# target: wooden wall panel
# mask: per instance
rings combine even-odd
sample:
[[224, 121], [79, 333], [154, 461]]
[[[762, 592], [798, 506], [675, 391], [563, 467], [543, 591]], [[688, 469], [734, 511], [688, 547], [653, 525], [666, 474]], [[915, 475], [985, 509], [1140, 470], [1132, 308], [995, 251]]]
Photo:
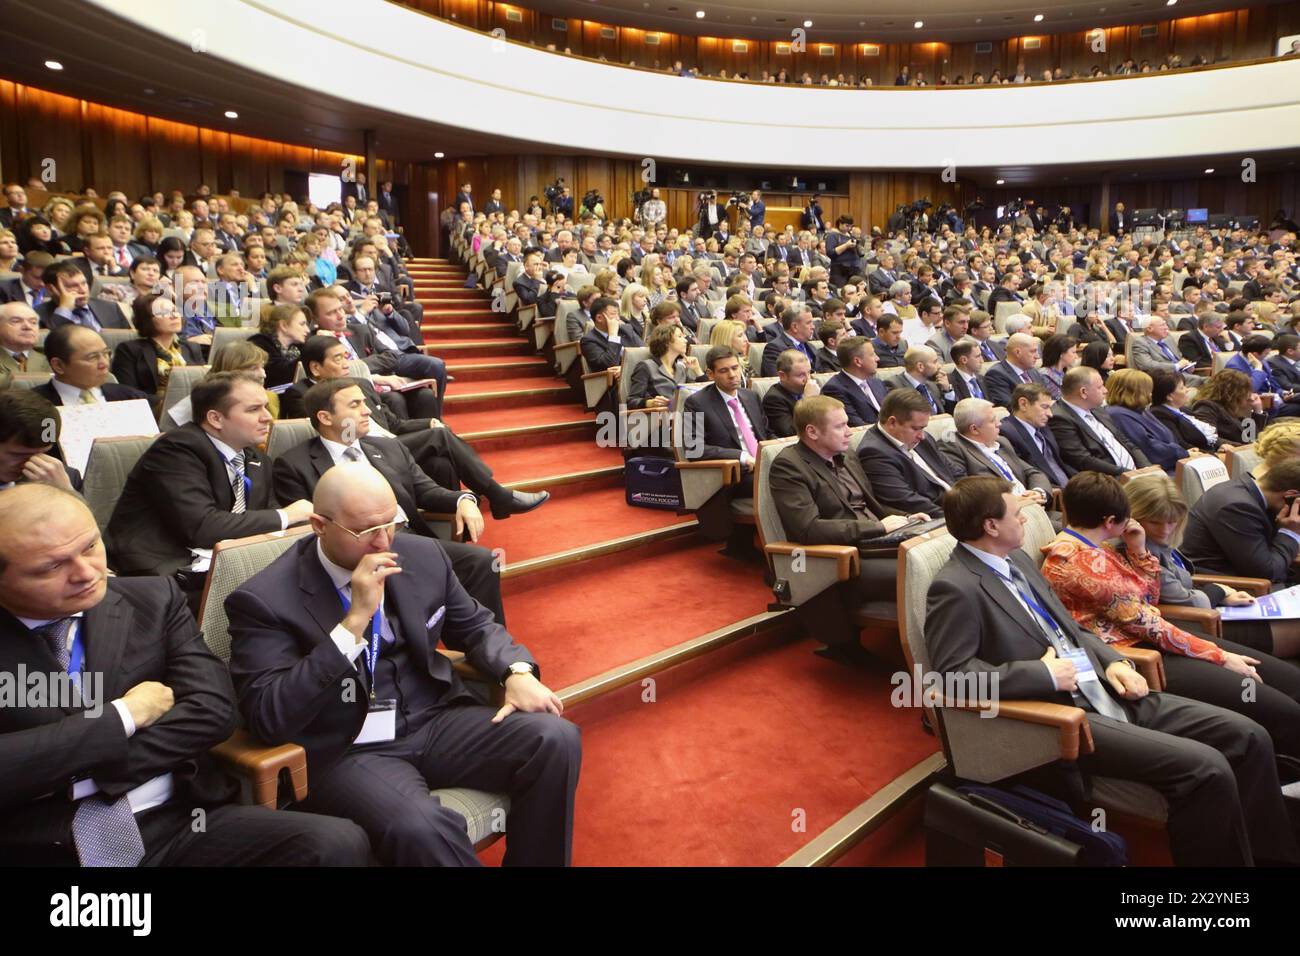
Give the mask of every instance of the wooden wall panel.
[[[95, 104], [86, 104], [85, 129], [93, 164], [93, 178], [97, 184], [104, 184], [104, 188], [119, 188], [132, 197], [140, 196], [151, 184], [151, 174], [147, 119], [142, 115]], [[78, 188], [76, 183], [59, 184], [61, 188]]]
[[26, 175], [39, 175], [48, 162], [52, 160], [55, 179], [52, 185], [58, 188], [79, 190], [83, 185], [88, 172], [85, 166], [82, 144], [82, 112], [80, 100], [59, 96], [35, 88], [18, 86], [16, 98], [16, 107], [20, 120], [18, 132], [18, 169], [31, 169]]

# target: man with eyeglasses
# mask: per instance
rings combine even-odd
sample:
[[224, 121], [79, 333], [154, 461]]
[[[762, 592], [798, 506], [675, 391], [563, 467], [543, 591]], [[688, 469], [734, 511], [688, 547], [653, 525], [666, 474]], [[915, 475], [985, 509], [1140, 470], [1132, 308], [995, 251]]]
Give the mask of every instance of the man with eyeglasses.
[[34, 388], [37, 393], [55, 405], [93, 404], [151, 398], [146, 393], [126, 385], [108, 381], [112, 353], [99, 333], [78, 325], [64, 324], [47, 334], [43, 348], [52, 373], [50, 381]]
[[[582, 755], [578, 729], [560, 716], [564, 704], [542, 682], [534, 659], [459, 582], [445, 546], [423, 536], [393, 533], [402, 510], [393, 486], [373, 463], [347, 461], [329, 469], [315, 486], [310, 534], [231, 594], [226, 602], [232, 645], [230, 666], [246, 727], [256, 737], [269, 743], [296, 742], [305, 748], [312, 781], [308, 798], [292, 809], [347, 817], [365, 829], [381, 864], [404, 866], [478, 866], [464, 817], [429, 791], [460, 786], [509, 795], [506, 865], [558, 866], [570, 863], [575, 789]], [[487, 706], [466, 687], [438, 645], [464, 652], [468, 664], [504, 687], [504, 706]], [[322, 409], [318, 416], [323, 436], [335, 417]]]
[[214, 373], [194, 387], [191, 397], [193, 421], [157, 438], [133, 468], [107, 526], [106, 536], [110, 565], [118, 574], [175, 576], [195, 609], [216, 541], [278, 531], [306, 521], [312, 512], [311, 502], [302, 498], [277, 509], [273, 493], [270, 460], [256, 449], [267, 440], [271, 419], [262, 382], [245, 372]]
[[[422, 471], [404, 444], [398, 438], [370, 436], [371, 414], [363, 389], [351, 378], [337, 378], [317, 382], [305, 395], [306, 412], [318, 435], [277, 457], [273, 469], [275, 494], [281, 502], [310, 498], [323, 475], [338, 464], [361, 462], [381, 473], [392, 489], [399, 506], [398, 521], [417, 534], [432, 538], [435, 534], [421, 512], [452, 514], [457, 538], [467, 532], [471, 541], [477, 541], [485, 524], [474, 493], [453, 491], [435, 482]], [[470, 595], [491, 610], [498, 621], [504, 623], [500, 579], [492, 553], [485, 547], [453, 541], [441, 541], [457, 577]], [[357, 537], [362, 544], [361, 529], [341, 529]], [[373, 538], [374, 529], [365, 530]]]

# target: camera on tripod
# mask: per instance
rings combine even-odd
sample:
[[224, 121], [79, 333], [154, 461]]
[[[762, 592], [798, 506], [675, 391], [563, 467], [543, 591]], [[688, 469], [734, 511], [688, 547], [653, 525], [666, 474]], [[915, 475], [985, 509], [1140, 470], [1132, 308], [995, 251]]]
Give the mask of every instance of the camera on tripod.
[[559, 201], [562, 191], [567, 187], [564, 178], [558, 178], [555, 182], [545, 187], [543, 192], [549, 204], [554, 208]]

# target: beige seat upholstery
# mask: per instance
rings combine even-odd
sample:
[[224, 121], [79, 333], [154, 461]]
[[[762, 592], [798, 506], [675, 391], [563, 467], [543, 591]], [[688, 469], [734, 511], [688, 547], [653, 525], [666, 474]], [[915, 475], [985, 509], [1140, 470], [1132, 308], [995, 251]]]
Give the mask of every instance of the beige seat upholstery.
[[514, 261], [508, 264], [503, 286], [505, 291], [503, 302], [505, 313], [512, 313], [518, 308], [518, 296], [513, 287], [515, 281], [523, 272], [523, 263]]
[[1230, 479], [1234, 480], [1251, 471], [1259, 464], [1259, 457], [1253, 444], [1240, 446], [1227, 450], [1227, 466]]
[[272, 423], [266, 452], [270, 458], [275, 459], [281, 456], [290, 449], [314, 437], [315, 433], [308, 418], [274, 420]]
[[761, 401], [770, 388], [780, 380], [776, 377], [759, 378], [751, 378], [749, 386], [758, 396]]
[[1006, 333], [1006, 326], [1007, 320], [1010, 316], [1018, 314], [1023, 311], [1022, 305], [1015, 302], [998, 302], [994, 316], [994, 328], [997, 333], [1002, 334]]
[[937, 441], [943, 441], [956, 438], [956, 431], [953, 416], [949, 414], [942, 414], [938, 415], [932, 415], [926, 427], [926, 432]]
[[895, 383], [905, 374], [905, 369], [902, 365], [897, 367], [881, 368], [877, 373], [877, 377], [887, 390], [895, 387]]
[[83, 497], [91, 509], [101, 533], [105, 530], [131, 471], [153, 441], [153, 437], [119, 437], [115, 438], [96, 438], [92, 444], [83, 481]]
[[170, 374], [161, 407], [160, 429], [165, 432], [179, 427], [166, 412], [178, 403], [190, 397], [193, 387], [209, 373], [210, 366], [179, 366], [174, 368]]
[[1227, 467], [1218, 457], [1207, 455], [1202, 457], [1182, 459], [1177, 462], [1175, 479], [1188, 506], [1194, 505], [1205, 492], [1216, 485], [1230, 480]]
[[218, 326], [213, 330], [213, 337], [209, 354], [214, 355], [225, 345], [231, 342], [248, 339], [257, 332], [257, 328], [230, 327]]
[[[556, 319], [553, 330], [553, 352], [556, 370], [561, 376], [566, 375], [580, 355], [580, 342], [569, 339], [567, 319], [569, 314], [578, 308], [576, 301], [561, 301], [558, 306]], [[587, 328], [592, 327], [588, 319]]]
[[1216, 373], [1222, 371], [1233, 356], [1237, 354], [1236, 352], [1220, 351], [1213, 354], [1213, 371]]
[[769, 343], [765, 342], [751, 342], [748, 356], [748, 362], [752, 376], [757, 376], [761, 374], [762, 358], [764, 350], [768, 347]]
[[[1085, 710], [1052, 702], [1020, 700], [1000, 700], [994, 717], [981, 717], [982, 706], [974, 701], [976, 688], [969, 687], [966, 706], [927, 706], [952, 771], [960, 778], [990, 784], [1060, 759], [1072, 761], [1094, 749]], [[909, 670], [913, 677], [933, 673], [924, 631], [929, 587], [949, 558], [957, 542], [942, 528], [902, 544], [899, 557], [898, 600], [902, 646]], [[1093, 777], [1093, 798], [1103, 805], [1161, 824], [1167, 819], [1167, 805], [1162, 796], [1150, 787], [1112, 778]], [[1028, 514], [1027, 544], [1051, 533], [1050, 521], [1036, 505], [1024, 510], [1042, 515]]]
[[[304, 527], [280, 532], [218, 543], [214, 549], [212, 562], [205, 585], [199, 616], [200, 628], [210, 650], [225, 663], [230, 660], [231, 644], [228, 619], [224, 607], [226, 598], [246, 581], [274, 561], [311, 529]], [[508, 796], [464, 788], [449, 788], [430, 791], [443, 805], [458, 812], [464, 817], [471, 842], [478, 848], [488, 845], [504, 834], [510, 805]], [[468, 670], [461, 653], [447, 654], [469, 686], [484, 684], [482, 676]], [[300, 800], [306, 797], [308, 780], [294, 781], [294, 799]]]
[[110, 351], [115, 350], [117, 346], [123, 342], [133, 340], [139, 338], [138, 333], [133, 329], [104, 328], [99, 333], [104, 340]]

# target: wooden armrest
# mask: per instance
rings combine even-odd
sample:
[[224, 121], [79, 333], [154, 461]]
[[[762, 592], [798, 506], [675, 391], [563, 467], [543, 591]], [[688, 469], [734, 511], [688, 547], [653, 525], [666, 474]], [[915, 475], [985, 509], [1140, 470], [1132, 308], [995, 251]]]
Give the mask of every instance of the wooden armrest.
[[294, 801], [304, 800], [307, 795], [307, 771], [305, 750], [297, 744], [290, 743], [273, 746], [264, 745], [256, 741], [247, 731], [239, 729], [226, 741], [211, 748], [209, 752], [219, 766], [241, 782], [241, 802], [259, 805], [271, 809], [276, 809], [281, 774], [287, 772], [292, 788]]
[[580, 346], [580, 342], [573, 341], [571, 342], [555, 343], [553, 346], [553, 350], [558, 353], [561, 350], [577, 350]]
[[[1094, 747], [1086, 712], [1080, 708], [1046, 701], [1010, 700], [998, 702], [996, 706], [997, 713], [995, 719], [1007, 718], [1035, 724], [1057, 727], [1059, 732], [1060, 759], [1070, 761], [1077, 760], [1080, 754], [1093, 753]], [[980, 711], [994, 709], [988, 705], [973, 704], [959, 709]]]
[[1118, 477], [1122, 484], [1141, 476], [1156, 474], [1164, 475], [1163, 469], [1158, 465], [1150, 465], [1145, 467], [1124, 472]]
[[1200, 626], [1203, 631], [1217, 638], [1222, 638], [1222, 621], [1221, 616], [1217, 610], [1179, 605], [1158, 605], [1157, 608], [1166, 619]]
[[1211, 377], [1214, 373], [1213, 366], [1210, 367], [1195, 367], [1190, 371], [1194, 374], [1204, 377]]
[[617, 370], [622, 366], [612, 366], [604, 370], [586, 373], [582, 375], [583, 380], [590, 380], [604, 376], [607, 380], [607, 385], [612, 386], [616, 378]]
[[1194, 584], [1218, 584], [1222, 586], [1245, 591], [1257, 597], [1261, 597], [1270, 593], [1272, 584], [1268, 579], [1245, 577], [1238, 577], [1213, 573], [1206, 574], [1193, 574], [1192, 579]]
[[539, 317], [534, 320], [535, 324], [540, 325], [554, 325], [556, 320], [554, 316], [550, 317]]
[[792, 542], [772, 542], [765, 545], [765, 552], [770, 555], [791, 555], [798, 551], [808, 557], [834, 559], [837, 563], [837, 576], [840, 581], [850, 580], [859, 576], [860, 556], [858, 548], [847, 545], [802, 545]]
[[1150, 689], [1154, 691], [1162, 691], [1166, 685], [1162, 656], [1160, 652], [1153, 649], [1124, 646], [1119, 646], [1114, 649], [1123, 656], [1131, 661], [1147, 682]]
[[676, 466], [678, 470], [706, 470], [717, 469], [723, 472], [723, 485], [739, 484], [740, 478], [740, 459], [707, 459], [705, 460], [677, 462]]
[[626, 407], [622, 410], [628, 414], [660, 414], [667, 413], [671, 410], [667, 407], [658, 407], [652, 408], [643, 406], [641, 407]]

